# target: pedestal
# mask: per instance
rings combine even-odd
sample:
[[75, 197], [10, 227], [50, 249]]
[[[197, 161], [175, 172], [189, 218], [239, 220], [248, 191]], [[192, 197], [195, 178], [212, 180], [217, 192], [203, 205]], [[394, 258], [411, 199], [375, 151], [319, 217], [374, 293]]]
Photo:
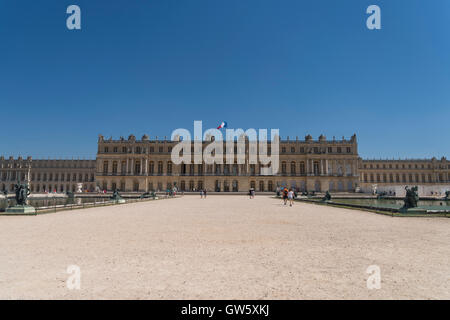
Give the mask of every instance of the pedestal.
[[12, 207], [6, 208], [5, 213], [4, 211], [3, 215], [36, 215], [36, 211], [34, 207], [26, 205], [17, 205]]

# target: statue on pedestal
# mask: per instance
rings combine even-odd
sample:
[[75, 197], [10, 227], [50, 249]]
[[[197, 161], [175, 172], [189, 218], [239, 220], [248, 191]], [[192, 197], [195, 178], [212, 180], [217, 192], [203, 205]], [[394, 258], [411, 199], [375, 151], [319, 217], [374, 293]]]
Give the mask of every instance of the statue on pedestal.
[[418, 193], [418, 188], [419, 187], [415, 186], [411, 188], [405, 187], [406, 193], [406, 195], [404, 199], [404, 204], [403, 208], [407, 209], [410, 208], [416, 208], [418, 205], [419, 198]]
[[27, 199], [31, 192], [28, 184], [22, 184], [18, 180], [16, 185], [15, 183], [15, 197], [16, 203], [14, 206], [6, 208], [5, 214], [10, 215], [14, 215], [16, 214], [21, 215], [25, 215], [30, 214], [35, 215], [36, 211], [34, 207], [27, 205]]
[[329, 191], [326, 191], [325, 195], [322, 200], [323, 201], [330, 201], [331, 199], [331, 193], [330, 195]]
[[22, 184], [18, 181], [16, 185], [15, 186], [15, 194], [16, 204], [19, 205], [23, 206], [27, 205], [27, 198], [30, 194], [31, 193], [29, 188], [27, 184]]
[[118, 190], [116, 189], [115, 189], [112, 196], [111, 195], [110, 200], [115, 201], [117, 203], [125, 203], [125, 201], [120, 195]]

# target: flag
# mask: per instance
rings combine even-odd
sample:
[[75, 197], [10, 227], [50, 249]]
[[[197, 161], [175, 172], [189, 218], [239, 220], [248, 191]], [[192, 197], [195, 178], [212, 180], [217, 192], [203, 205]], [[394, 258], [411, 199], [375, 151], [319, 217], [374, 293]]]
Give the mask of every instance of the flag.
[[223, 121], [217, 128], [218, 129], [226, 128], [227, 126], [227, 122]]

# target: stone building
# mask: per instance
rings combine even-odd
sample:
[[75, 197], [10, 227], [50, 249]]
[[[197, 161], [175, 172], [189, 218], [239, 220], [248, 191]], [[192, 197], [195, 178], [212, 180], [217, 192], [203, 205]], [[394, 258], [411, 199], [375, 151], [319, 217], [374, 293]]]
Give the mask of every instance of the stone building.
[[[309, 134], [302, 140], [288, 138], [279, 142], [279, 169], [277, 174], [261, 175], [262, 165], [250, 163], [248, 154], [249, 142], [246, 143], [245, 163], [226, 163], [227, 148], [224, 148], [224, 164], [186, 163], [175, 165], [171, 159], [172, 148], [179, 142], [165, 139], [150, 139], [146, 134], [139, 140], [132, 134], [126, 139], [122, 138], [117, 140], [109, 139], [99, 136], [96, 160], [34, 160], [30, 157], [17, 159], [0, 157], [0, 189], [12, 192], [18, 179], [23, 182], [30, 180], [32, 192], [55, 192], [77, 191], [80, 184], [83, 191], [107, 190], [111, 191], [115, 189], [131, 192], [162, 191], [177, 186], [179, 190], [190, 191], [202, 189], [225, 192], [236, 191], [246, 191], [250, 188], [260, 191], [273, 191], [279, 186], [293, 187], [300, 191], [363, 192], [383, 191], [401, 196], [405, 186], [417, 185], [421, 195], [444, 194], [446, 190], [450, 190], [450, 162], [445, 158], [438, 159], [398, 160], [364, 160], [359, 157], [356, 134], [348, 139], [327, 139], [322, 135], [315, 141]], [[210, 142], [202, 141], [202, 150], [195, 150], [192, 142], [192, 152], [201, 152]], [[230, 152], [236, 153], [236, 145]]]
[[[150, 140], [146, 134], [139, 141], [131, 134], [128, 139], [120, 138], [119, 140], [105, 139], [100, 135], [98, 142], [97, 165], [97, 171], [96, 175], [97, 183], [101, 189], [110, 190], [117, 188], [121, 190], [141, 192], [155, 190], [165, 190], [176, 186], [181, 190], [191, 191], [205, 188], [210, 191], [246, 191], [250, 188], [260, 191], [274, 191], [277, 186], [287, 186], [296, 188], [300, 190], [331, 191], [354, 191], [359, 182], [358, 167], [359, 158], [358, 156], [356, 134], [349, 139], [334, 140], [328, 140], [322, 135], [315, 141], [309, 134], [305, 139], [285, 140], [280, 141], [278, 174], [269, 176], [261, 175], [261, 164], [249, 164], [247, 143], [245, 164], [230, 164], [225, 163], [226, 151], [224, 147], [224, 163], [211, 165], [203, 163], [197, 164], [192, 163], [176, 165], [171, 162], [171, 149], [179, 142], [166, 140]], [[209, 143], [204, 141], [203, 148]]]
[[436, 193], [444, 194], [446, 190], [450, 190], [450, 162], [444, 156], [439, 160], [435, 158], [430, 159], [390, 160], [360, 160], [359, 165], [360, 183], [362, 191], [366, 192], [383, 191], [401, 196], [404, 192], [404, 187], [416, 185], [420, 187], [419, 192], [420, 195], [432, 195]]
[[3, 191], [13, 192], [15, 183], [19, 180], [21, 182], [30, 182], [30, 187], [32, 192], [64, 192], [69, 191], [76, 192], [80, 183], [82, 191], [91, 191], [95, 190], [95, 174], [96, 160], [46, 160], [40, 159], [35, 161], [30, 157], [25, 158], [19, 157], [15, 160], [12, 156], [6, 159], [2, 156], [0, 158], [0, 189]]

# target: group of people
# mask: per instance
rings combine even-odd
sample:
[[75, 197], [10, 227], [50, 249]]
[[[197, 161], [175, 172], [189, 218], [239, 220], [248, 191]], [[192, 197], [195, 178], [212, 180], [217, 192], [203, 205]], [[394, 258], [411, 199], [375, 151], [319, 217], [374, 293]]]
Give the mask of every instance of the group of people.
[[206, 200], [207, 193], [206, 189], [202, 189], [201, 188], [200, 193], [201, 198], [205, 198]]
[[289, 189], [286, 187], [282, 189], [282, 196], [284, 204], [286, 206], [289, 199], [289, 205], [292, 206], [294, 201], [294, 193], [293, 189]]

